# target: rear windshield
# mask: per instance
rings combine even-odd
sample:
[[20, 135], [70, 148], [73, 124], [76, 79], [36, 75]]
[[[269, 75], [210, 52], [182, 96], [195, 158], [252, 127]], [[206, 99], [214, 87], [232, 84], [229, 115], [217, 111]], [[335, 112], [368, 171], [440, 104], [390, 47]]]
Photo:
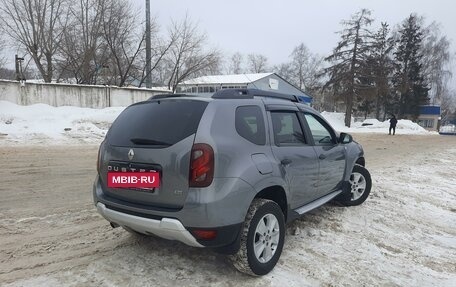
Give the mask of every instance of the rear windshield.
[[208, 103], [203, 101], [189, 100], [161, 100], [155, 101], [145, 102], [128, 107], [122, 112], [114, 122], [111, 127], [108, 134], [108, 140], [111, 145], [116, 146], [137, 146], [166, 147], [174, 144], [195, 133], [203, 113]]

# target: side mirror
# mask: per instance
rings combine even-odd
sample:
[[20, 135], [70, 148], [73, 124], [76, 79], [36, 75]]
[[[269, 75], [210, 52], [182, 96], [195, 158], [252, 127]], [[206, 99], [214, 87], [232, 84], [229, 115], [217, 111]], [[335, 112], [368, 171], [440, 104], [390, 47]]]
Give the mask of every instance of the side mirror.
[[351, 143], [353, 141], [353, 137], [349, 134], [345, 133], [341, 133], [339, 137], [339, 143], [346, 144]]

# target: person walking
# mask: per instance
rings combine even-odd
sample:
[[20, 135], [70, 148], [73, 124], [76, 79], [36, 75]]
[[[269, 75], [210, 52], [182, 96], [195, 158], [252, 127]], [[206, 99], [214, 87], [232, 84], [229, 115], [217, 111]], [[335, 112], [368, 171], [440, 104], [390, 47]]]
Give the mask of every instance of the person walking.
[[395, 115], [392, 115], [392, 118], [390, 120], [389, 135], [391, 135], [391, 131], [393, 130], [393, 135], [395, 135], [395, 131], [397, 123], [397, 119], [396, 119]]

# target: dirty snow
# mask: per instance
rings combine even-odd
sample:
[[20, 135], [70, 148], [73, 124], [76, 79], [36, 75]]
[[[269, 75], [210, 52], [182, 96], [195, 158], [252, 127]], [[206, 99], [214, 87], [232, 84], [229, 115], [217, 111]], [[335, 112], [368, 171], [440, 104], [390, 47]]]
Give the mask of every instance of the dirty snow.
[[[179, 243], [151, 237], [147, 238], [130, 235], [120, 228], [111, 229], [106, 221], [97, 214], [90, 197], [90, 184], [93, 179], [96, 148], [83, 146], [65, 148], [7, 147], [16, 160], [6, 165], [8, 156], [0, 151], [0, 163], [9, 168], [0, 168], [0, 174], [4, 179], [2, 195], [8, 200], [0, 203], [2, 216], [0, 222], [0, 285], [7, 287], [32, 286], [42, 287], [53, 286], [71, 287], [80, 286], [297, 286], [429, 286], [455, 287], [456, 279], [456, 191], [453, 184], [456, 173], [456, 137], [430, 136], [407, 136], [388, 137], [375, 134], [355, 134], [356, 139], [364, 145], [373, 183], [371, 195], [362, 206], [344, 207], [328, 204], [310, 212], [288, 226], [283, 253], [275, 269], [268, 276], [252, 277], [237, 272], [227, 261], [225, 257], [210, 250], [194, 248]], [[41, 166], [47, 163], [46, 170], [36, 169], [34, 173], [26, 173], [31, 168], [23, 163]], [[74, 168], [66, 172], [61, 166], [69, 159]], [[39, 189], [36, 194], [31, 190], [24, 190], [23, 185]], [[24, 203], [23, 196], [34, 196], [34, 200]], [[52, 211], [42, 209], [44, 205]], [[54, 173], [62, 176], [51, 177]], [[22, 179], [20, 186], [16, 181]]]

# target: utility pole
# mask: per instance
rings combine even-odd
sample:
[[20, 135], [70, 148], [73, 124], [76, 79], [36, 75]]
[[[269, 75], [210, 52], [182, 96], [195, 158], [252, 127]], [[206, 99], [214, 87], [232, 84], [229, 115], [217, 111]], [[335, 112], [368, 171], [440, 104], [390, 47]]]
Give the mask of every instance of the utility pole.
[[24, 81], [25, 79], [25, 78], [22, 71], [22, 63], [24, 60], [24, 58], [22, 57], [18, 57], [17, 53], [15, 56], [15, 62], [16, 76], [16, 80], [19, 81]]
[[146, 81], [145, 79], [146, 84], [146, 88], [151, 88], [152, 86], [151, 64], [151, 40], [150, 19], [150, 0], [146, 0]]

